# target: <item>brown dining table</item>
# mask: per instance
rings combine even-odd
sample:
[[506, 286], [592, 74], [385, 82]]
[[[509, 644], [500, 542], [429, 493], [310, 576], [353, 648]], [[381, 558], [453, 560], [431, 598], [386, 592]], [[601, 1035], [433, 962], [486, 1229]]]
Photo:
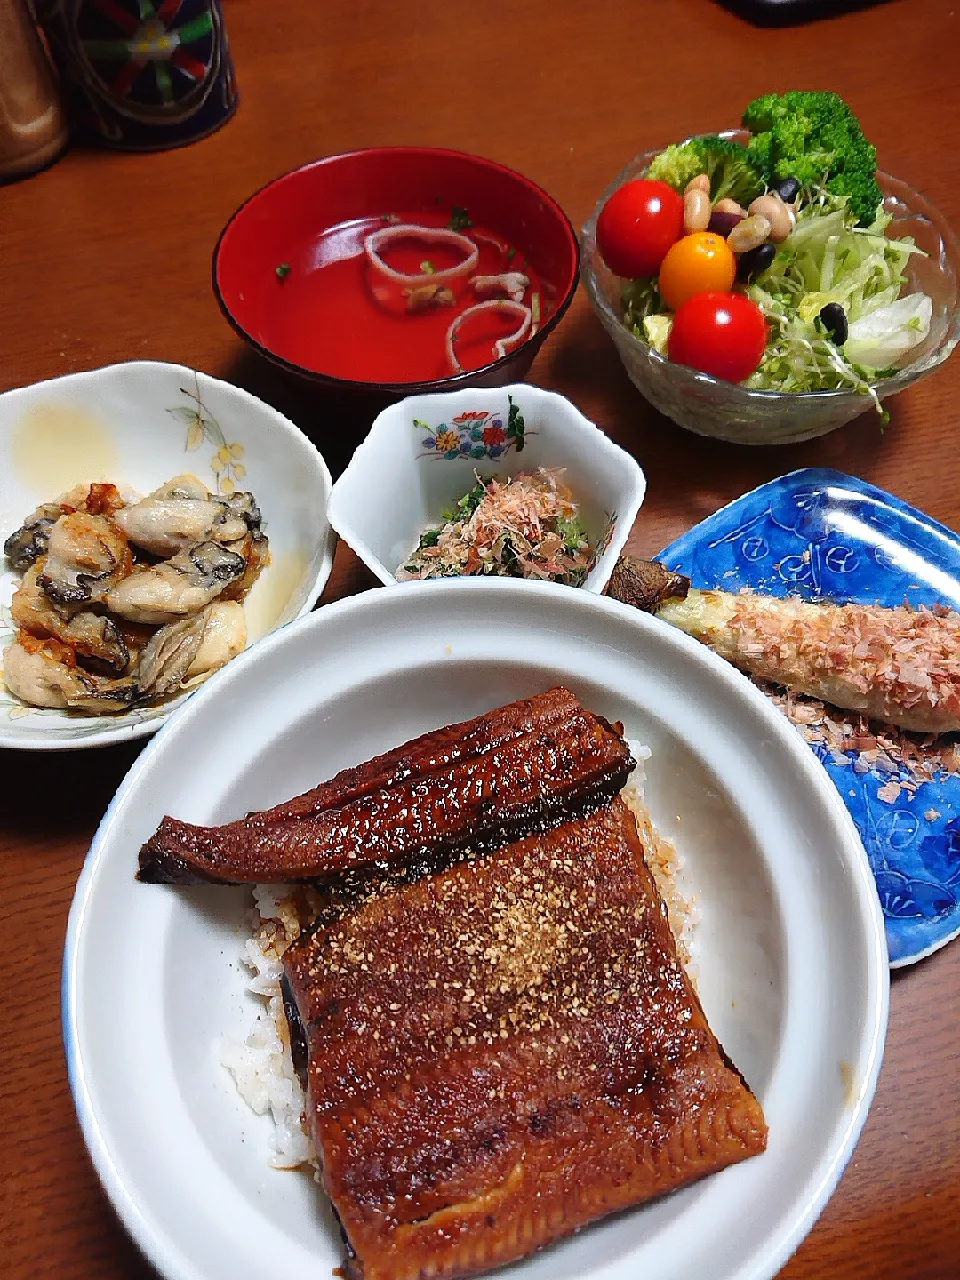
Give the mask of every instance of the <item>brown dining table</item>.
[[[222, 318], [211, 288], [211, 254], [221, 227], [244, 198], [275, 176], [316, 157], [371, 145], [425, 143], [490, 156], [541, 183], [580, 227], [610, 180], [635, 153], [691, 134], [734, 125], [748, 100], [771, 89], [832, 87], [846, 95], [878, 149], [881, 167], [917, 187], [960, 229], [960, 19], [956, 0], [898, 0], [866, 6], [766, 4], [743, 9], [702, 0], [532, 0], [488, 3], [224, 0], [223, 10], [237, 69], [240, 109], [218, 133], [179, 149], [136, 154], [73, 145], [51, 169], [0, 188], [0, 390], [122, 361], [152, 359], [188, 365], [244, 387], [285, 413], [315, 442], [336, 475], [371, 421], [368, 403], [338, 399], [276, 367], [245, 345]], [[60, 1031], [60, 974], [67, 917], [78, 874], [108, 800], [145, 744], [136, 742], [96, 750], [0, 753], [0, 994], [0, 1168], [0, 1273], [8, 1280], [133, 1280], [153, 1274], [115, 1216], [93, 1170], [75, 1116]], [[582, 289], [530, 369], [530, 381], [564, 393], [642, 464], [649, 487], [627, 549], [650, 555], [737, 495], [800, 466], [829, 466], [860, 476], [960, 530], [960, 356], [892, 400], [886, 425], [870, 410], [834, 434], [790, 447], [742, 447], [699, 438], [658, 415], [633, 388]], [[780, 1274], [790, 1280], [945, 1280], [960, 1273], [960, 941], [892, 975], [889, 1033], [875, 1100], [852, 1159], [820, 1219]], [[319, 607], [377, 584], [342, 542]]]

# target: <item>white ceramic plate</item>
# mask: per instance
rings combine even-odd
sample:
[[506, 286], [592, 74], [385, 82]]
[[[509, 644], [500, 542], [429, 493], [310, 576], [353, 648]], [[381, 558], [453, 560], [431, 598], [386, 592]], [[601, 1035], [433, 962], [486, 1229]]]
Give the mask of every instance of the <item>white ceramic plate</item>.
[[701, 917], [694, 944], [700, 991], [713, 1028], [762, 1101], [771, 1132], [767, 1153], [654, 1203], [591, 1227], [502, 1276], [544, 1280], [763, 1280], [774, 1275], [816, 1219], [853, 1149], [874, 1090], [887, 1017], [888, 969], [876, 892], [858, 834], [828, 777], [781, 714], [731, 667], [693, 640], [611, 600], [540, 583], [457, 580], [378, 590], [327, 608], [267, 639], [211, 679], [139, 757], [104, 818], [80, 880], [69, 923], [65, 957], [64, 1023], [71, 1082], [82, 1127], [100, 1177], [126, 1225], [167, 1280], [260, 1280], [269, 1275], [327, 1275], [343, 1255], [325, 1197], [308, 1177], [268, 1167], [270, 1122], [248, 1112], [218, 1058], [221, 1037], [243, 1037], [253, 1012], [239, 961], [248, 895], [243, 889], [150, 887], [134, 881], [138, 849], [165, 813], [206, 824], [281, 800], [411, 736], [562, 682], [652, 748], [646, 791], [656, 820], [685, 858], [686, 888], [697, 895]]
[[[184, 367], [154, 362], [129, 362], [35, 384], [0, 395], [0, 545], [36, 506], [79, 483], [105, 479], [145, 494], [180, 473], [193, 472], [215, 492], [249, 488], [260, 505], [272, 559], [244, 603], [250, 643], [311, 609], [331, 572], [335, 536], [325, 516], [331, 477], [318, 451], [288, 419], [247, 392]], [[149, 735], [186, 696], [124, 715], [96, 717], [25, 707], [0, 682], [0, 747], [57, 749], [94, 746]], [[8, 607], [19, 579], [0, 553], [0, 657], [15, 635]]]

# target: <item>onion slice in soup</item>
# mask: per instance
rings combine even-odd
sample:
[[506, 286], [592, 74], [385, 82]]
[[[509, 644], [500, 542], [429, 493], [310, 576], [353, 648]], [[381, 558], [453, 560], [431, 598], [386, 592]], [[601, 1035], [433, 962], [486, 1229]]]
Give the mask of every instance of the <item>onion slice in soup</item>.
[[514, 331], [493, 342], [496, 358], [502, 358], [521, 344], [533, 332], [533, 317], [531, 308], [521, 303], [505, 299], [493, 299], [478, 303], [468, 308], [453, 320], [446, 334], [446, 347], [448, 364], [453, 372], [463, 372], [464, 368], [456, 353], [455, 345], [462, 324], [483, 313], [495, 312], [514, 317], [520, 322]]
[[[438, 306], [454, 304], [465, 289], [478, 264], [479, 253], [477, 245], [465, 235], [446, 228], [432, 228], [410, 223], [392, 225], [370, 233], [364, 240], [368, 284], [377, 303], [386, 310], [397, 313], [415, 312]], [[434, 271], [410, 273], [391, 267], [383, 258], [383, 251], [392, 245], [407, 244], [412, 242], [426, 251], [439, 246], [459, 251], [465, 256], [452, 267]]]
[[470, 233], [471, 239], [481, 247], [486, 244], [498, 255], [499, 259], [498, 271], [506, 269], [510, 261], [512, 252], [511, 247], [494, 234], [472, 226]]

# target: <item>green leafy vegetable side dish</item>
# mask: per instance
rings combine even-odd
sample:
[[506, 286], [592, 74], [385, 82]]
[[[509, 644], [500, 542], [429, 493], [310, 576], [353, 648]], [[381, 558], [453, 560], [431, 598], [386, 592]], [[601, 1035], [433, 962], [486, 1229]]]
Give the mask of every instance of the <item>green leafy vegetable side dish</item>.
[[491, 476], [485, 479], [478, 476], [476, 484], [456, 502], [453, 508], [448, 509], [443, 512], [443, 518], [444, 522], [461, 521], [466, 522], [474, 513], [485, 495]]
[[577, 551], [587, 539], [586, 529], [578, 515], [568, 518], [558, 517], [556, 524], [557, 531], [563, 539], [565, 549], [571, 552]]
[[583, 584], [596, 556], [572, 493], [562, 481], [563, 469], [538, 468], [534, 471], [484, 477], [474, 472], [475, 484], [441, 515], [440, 523], [424, 528], [413, 551], [397, 569], [397, 580], [474, 575], [497, 575], [552, 581], [572, 586]]

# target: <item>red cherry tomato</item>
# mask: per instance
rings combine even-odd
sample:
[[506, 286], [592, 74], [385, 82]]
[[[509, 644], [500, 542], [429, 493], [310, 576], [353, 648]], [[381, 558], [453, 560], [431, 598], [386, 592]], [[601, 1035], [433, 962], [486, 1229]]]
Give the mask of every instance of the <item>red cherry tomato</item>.
[[756, 370], [765, 350], [767, 335], [765, 318], [760, 308], [745, 295], [733, 292], [705, 292], [694, 295], [677, 310], [668, 341], [668, 354], [672, 360], [731, 382], [741, 382]]
[[618, 276], [631, 279], [656, 275], [667, 251], [683, 234], [683, 199], [672, 187], [659, 180], [635, 179], [616, 190], [603, 206], [597, 221], [596, 236], [599, 251], [608, 268]]

